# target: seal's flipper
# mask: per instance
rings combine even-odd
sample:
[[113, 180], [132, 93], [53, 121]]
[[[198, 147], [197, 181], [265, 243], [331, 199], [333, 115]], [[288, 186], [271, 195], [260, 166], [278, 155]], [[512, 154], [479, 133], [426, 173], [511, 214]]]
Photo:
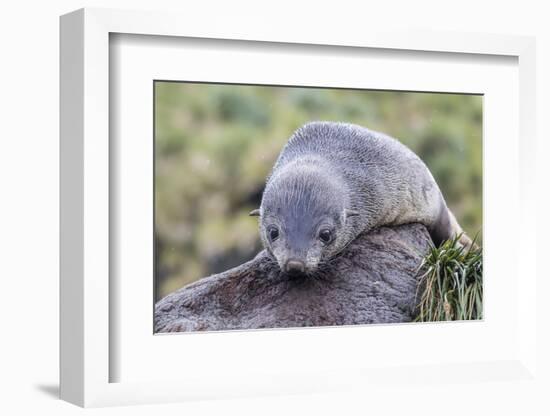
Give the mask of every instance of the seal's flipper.
[[431, 237], [436, 247], [441, 245], [445, 241], [459, 236], [458, 243], [466, 248], [472, 247], [476, 248], [478, 247], [463, 230], [458, 223], [453, 213], [448, 209], [444, 203], [442, 203], [442, 207], [436, 221], [428, 227]]
[[428, 230], [433, 241], [436, 247], [440, 246], [443, 242], [453, 237], [456, 227], [460, 228], [453, 214], [449, 211], [447, 207], [443, 201], [441, 201], [441, 205], [438, 217], [433, 223], [428, 225]]

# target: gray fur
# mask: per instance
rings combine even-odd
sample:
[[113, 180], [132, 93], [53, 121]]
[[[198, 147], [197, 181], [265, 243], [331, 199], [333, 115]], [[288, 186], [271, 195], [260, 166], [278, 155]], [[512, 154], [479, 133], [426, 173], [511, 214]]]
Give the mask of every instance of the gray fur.
[[[313, 273], [323, 264], [339, 253], [360, 234], [381, 226], [393, 226], [410, 223], [420, 223], [426, 226], [436, 244], [463, 232], [448, 209], [441, 192], [429, 170], [419, 157], [398, 141], [388, 136], [357, 125], [331, 122], [311, 122], [296, 131], [283, 149], [267, 181], [259, 213], [261, 238], [265, 248], [275, 257], [283, 270], [289, 260], [297, 259], [305, 264], [307, 273]], [[324, 244], [319, 238], [319, 229], [331, 229], [334, 240], [329, 244]], [[271, 227], [276, 227], [281, 235], [274, 241], [270, 241], [268, 231]]]

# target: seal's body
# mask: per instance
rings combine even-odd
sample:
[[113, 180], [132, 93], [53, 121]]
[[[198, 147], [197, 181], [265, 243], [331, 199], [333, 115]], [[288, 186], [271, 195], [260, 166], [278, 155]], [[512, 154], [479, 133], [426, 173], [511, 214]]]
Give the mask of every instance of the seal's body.
[[[408, 148], [393, 138], [357, 125], [327, 122], [313, 122], [306, 125], [296, 131], [283, 149], [267, 181], [259, 210], [253, 211], [252, 215], [260, 215], [260, 231], [263, 244], [276, 258], [282, 270], [289, 273], [314, 273], [319, 265], [331, 259], [360, 234], [380, 226], [389, 226], [415, 222], [425, 224], [436, 245], [463, 232], [448, 208], [441, 192], [426, 165]], [[463, 234], [463, 243], [470, 243], [469, 239]]]

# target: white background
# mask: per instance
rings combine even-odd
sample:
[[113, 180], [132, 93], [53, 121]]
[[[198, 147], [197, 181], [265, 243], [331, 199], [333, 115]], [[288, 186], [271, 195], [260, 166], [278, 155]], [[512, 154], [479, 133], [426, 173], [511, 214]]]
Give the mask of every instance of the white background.
[[[448, 30], [537, 35], [539, 167], [540, 188], [539, 235], [540, 265], [544, 262], [542, 236], [548, 235], [548, 220], [543, 215], [548, 198], [548, 166], [550, 129], [545, 116], [550, 115], [550, 34], [544, 2], [522, 1], [508, 5], [502, 1], [429, 2], [425, 1], [344, 2], [289, 2], [277, 1], [261, 6], [262, 2], [202, 2], [192, 5], [179, 1], [53, 1], [48, 2], [24, 1], [3, 4], [0, 14], [1, 46], [1, 121], [0, 174], [2, 190], [0, 209], [0, 275], [3, 284], [0, 303], [3, 331], [0, 349], [0, 411], [5, 414], [41, 413], [72, 414], [83, 410], [57, 400], [58, 352], [58, 15], [85, 6], [178, 10], [195, 14], [207, 23], [209, 14], [231, 16], [245, 13], [253, 18], [281, 21], [281, 26], [290, 25], [326, 24], [327, 30], [338, 30], [339, 25], [357, 25], [382, 24]], [[478, 385], [459, 384], [452, 388], [434, 385], [429, 392], [412, 389], [397, 396], [389, 385], [385, 393], [372, 398], [367, 390], [360, 395], [343, 392], [321, 395], [189, 403], [185, 404], [92, 410], [101, 414], [148, 414], [155, 412], [198, 414], [250, 414], [313, 413], [326, 414], [373, 413], [408, 413], [479, 414], [483, 412], [505, 414], [548, 414], [550, 406], [546, 400], [550, 385], [534, 390], [527, 383], [518, 385], [504, 382]], [[539, 302], [539, 329], [542, 350], [539, 354], [539, 368], [547, 378], [550, 373], [548, 362], [550, 321], [548, 308]], [[422, 408], [408, 406], [412, 398], [426, 395], [426, 402]], [[544, 295], [550, 288], [546, 281], [537, 288]]]

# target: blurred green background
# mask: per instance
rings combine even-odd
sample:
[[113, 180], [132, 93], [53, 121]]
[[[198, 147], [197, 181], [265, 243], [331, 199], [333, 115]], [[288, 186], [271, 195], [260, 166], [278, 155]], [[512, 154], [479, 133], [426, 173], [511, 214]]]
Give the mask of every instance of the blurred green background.
[[440, 187], [448, 204], [467, 233], [472, 236], [481, 231], [482, 217], [482, 96], [471, 95], [355, 90], [203, 84], [156, 81], [155, 86], [155, 230], [156, 255], [155, 300], [202, 277], [226, 270], [252, 258], [261, 248], [258, 233], [258, 219], [247, 215], [249, 211], [258, 207], [266, 177], [281, 149], [296, 128], [309, 121], [324, 120], [355, 123], [396, 137], [420, 156], [428, 166]]

